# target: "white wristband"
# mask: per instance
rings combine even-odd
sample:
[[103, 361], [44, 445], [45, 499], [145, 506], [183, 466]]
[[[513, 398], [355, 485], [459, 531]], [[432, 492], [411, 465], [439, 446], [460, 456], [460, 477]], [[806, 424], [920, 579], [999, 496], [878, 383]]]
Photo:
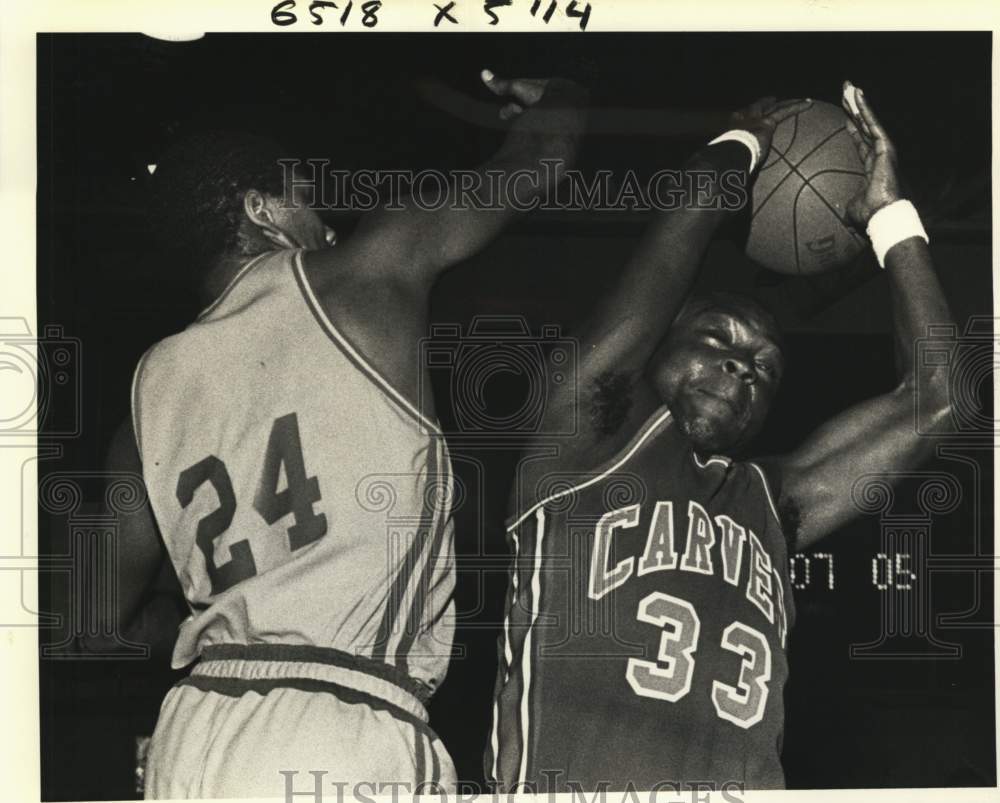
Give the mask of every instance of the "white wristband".
[[914, 237], [921, 237], [926, 242], [930, 242], [916, 210], [910, 202], [905, 200], [899, 200], [889, 204], [875, 212], [870, 219], [867, 228], [867, 233], [880, 266], [884, 269], [886, 255], [890, 249], [901, 241]]
[[740, 129], [734, 129], [724, 133], [707, 144], [710, 146], [726, 141], [735, 141], [743, 144], [750, 150], [751, 158], [749, 173], [753, 172], [760, 158], [761, 152], [760, 144], [757, 138], [751, 132]]

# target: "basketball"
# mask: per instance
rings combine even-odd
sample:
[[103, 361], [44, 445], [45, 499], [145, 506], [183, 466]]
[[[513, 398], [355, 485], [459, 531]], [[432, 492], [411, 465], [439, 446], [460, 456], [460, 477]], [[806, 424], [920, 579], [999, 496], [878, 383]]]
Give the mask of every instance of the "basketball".
[[752, 195], [752, 217], [746, 252], [752, 259], [771, 270], [785, 274], [814, 274], [844, 266], [869, 245], [863, 231], [855, 230], [848, 221], [847, 204], [864, 185], [864, 169], [854, 143], [846, 128], [847, 116], [841, 107], [815, 100], [809, 108], [778, 124], [767, 159], [759, 169]]

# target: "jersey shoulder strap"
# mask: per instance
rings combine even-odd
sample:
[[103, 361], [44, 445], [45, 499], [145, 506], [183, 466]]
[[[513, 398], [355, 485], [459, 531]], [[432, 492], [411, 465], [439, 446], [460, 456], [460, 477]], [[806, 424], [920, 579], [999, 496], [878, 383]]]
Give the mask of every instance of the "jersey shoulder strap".
[[512, 501], [511, 508], [512, 512], [505, 523], [508, 533], [540, 508], [550, 503], [588, 487], [623, 468], [645, 445], [671, 425], [673, 420], [670, 411], [663, 405], [656, 410], [636, 432], [634, 436], [613, 456], [588, 472], [579, 473], [579, 481], [575, 483], [567, 483], [565, 477], [554, 476], [549, 488], [539, 488], [537, 493], [522, 501], [517, 498], [520, 490], [519, 484], [515, 480], [515, 497]]

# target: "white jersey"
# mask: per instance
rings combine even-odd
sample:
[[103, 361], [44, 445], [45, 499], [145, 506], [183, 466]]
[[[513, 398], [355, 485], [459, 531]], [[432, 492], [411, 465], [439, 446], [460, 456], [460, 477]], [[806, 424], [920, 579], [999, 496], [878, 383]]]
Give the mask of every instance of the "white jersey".
[[221, 296], [187, 329], [156, 344], [141, 360], [133, 383], [133, 417], [149, 499], [193, 615], [181, 626], [173, 657], [175, 669], [222, 645], [296, 645], [301, 650], [317, 647], [358, 658], [365, 672], [382, 665], [395, 680], [416, 681], [421, 691], [432, 691], [444, 676], [452, 645], [454, 568], [450, 505], [452, 477], [444, 440], [438, 428], [387, 382], [346, 339], [324, 313], [307, 280], [300, 250], [264, 254], [244, 267]]

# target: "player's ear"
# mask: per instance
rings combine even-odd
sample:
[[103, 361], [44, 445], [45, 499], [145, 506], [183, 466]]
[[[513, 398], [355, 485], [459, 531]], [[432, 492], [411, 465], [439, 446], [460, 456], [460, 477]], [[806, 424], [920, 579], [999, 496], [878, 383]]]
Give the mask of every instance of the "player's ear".
[[294, 248], [298, 245], [289, 237], [281, 226], [276, 201], [269, 196], [255, 189], [250, 189], [244, 194], [243, 204], [244, 212], [249, 220], [256, 226], [263, 236], [280, 248]]

